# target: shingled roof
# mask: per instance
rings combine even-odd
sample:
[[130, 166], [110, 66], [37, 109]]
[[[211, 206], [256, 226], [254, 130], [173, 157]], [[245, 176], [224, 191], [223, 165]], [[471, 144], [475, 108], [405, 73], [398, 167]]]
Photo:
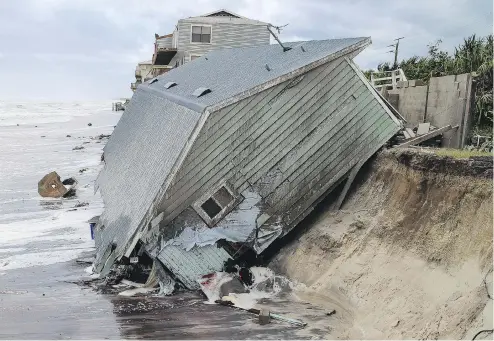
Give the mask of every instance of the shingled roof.
[[[225, 49], [213, 51], [195, 60], [155, 78], [142, 85], [162, 93], [162, 95], [173, 102], [183, 105], [201, 113], [206, 107], [219, 104], [224, 101], [239, 96], [248, 91], [248, 95], [261, 91], [264, 87], [277, 84], [276, 80], [283, 76], [290, 76], [298, 70], [301, 74], [309, 69], [338, 57], [363, 48], [370, 44], [370, 37], [361, 37], [359, 38], [352, 38], [286, 43], [291, 49], [285, 52], [278, 44], [272, 45], [245, 48]], [[209, 94], [198, 97], [193, 93], [200, 88], [211, 89]], [[173, 82], [177, 85], [166, 89], [165, 83]], [[280, 83], [285, 79], [279, 79]]]

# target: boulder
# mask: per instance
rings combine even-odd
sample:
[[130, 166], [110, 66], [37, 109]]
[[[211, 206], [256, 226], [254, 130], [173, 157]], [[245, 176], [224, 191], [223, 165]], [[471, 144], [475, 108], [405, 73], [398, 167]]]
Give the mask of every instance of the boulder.
[[65, 187], [60, 180], [60, 176], [54, 171], [53, 171], [42, 178], [38, 183], [38, 193], [43, 197], [48, 197], [59, 198], [64, 196], [68, 191]]

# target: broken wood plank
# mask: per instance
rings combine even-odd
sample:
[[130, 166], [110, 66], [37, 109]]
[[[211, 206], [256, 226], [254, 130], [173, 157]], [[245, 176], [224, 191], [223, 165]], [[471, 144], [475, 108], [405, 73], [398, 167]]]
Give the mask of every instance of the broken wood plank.
[[[406, 147], [415, 145], [424, 141], [428, 140], [441, 134], [452, 129], [451, 125], [446, 126], [417, 137], [409, 141], [403, 143], [399, 145], [394, 146], [394, 148], [401, 147]], [[457, 128], [457, 126], [454, 127]]]
[[411, 138], [417, 137], [416, 136], [412, 129], [410, 128], [405, 128], [405, 130], [408, 134], [410, 137]]
[[424, 123], [420, 123], [417, 130], [417, 135], [423, 135], [429, 133], [430, 129], [430, 123], [428, 122]]
[[339, 210], [341, 207], [346, 197], [347, 193], [355, 178], [365, 161], [361, 161], [354, 166], [350, 172], [350, 173], [345, 183], [345, 185], [342, 191], [339, 196], [337, 201], [332, 208], [334, 209], [332, 210]]

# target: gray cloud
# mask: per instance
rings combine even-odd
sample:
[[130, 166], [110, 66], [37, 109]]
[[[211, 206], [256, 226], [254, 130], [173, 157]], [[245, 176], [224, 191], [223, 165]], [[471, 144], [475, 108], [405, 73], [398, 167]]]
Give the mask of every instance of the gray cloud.
[[276, 0], [242, 0], [234, 2], [227, 0], [205, 0], [176, 2], [161, 0], [34, 0], [14, 1], [0, 0], [0, 40], [2, 44], [0, 54], [0, 98], [93, 99], [107, 99], [130, 95], [129, 84], [132, 80], [135, 65], [138, 61], [151, 59], [155, 33], [170, 33], [179, 18], [197, 15], [221, 8], [227, 8], [242, 15], [280, 25], [288, 23], [281, 36], [286, 41], [358, 36], [371, 36], [374, 44], [359, 55], [356, 60], [362, 68], [374, 68], [379, 62], [392, 60], [387, 47], [397, 36], [406, 36], [400, 46], [400, 57], [425, 54], [429, 43], [442, 38], [444, 48], [451, 50], [467, 36], [474, 33], [485, 35], [492, 31], [492, 2], [488, 0], [421, 0], [407, 1], [385, 0], [306, 0], [302, 1]]

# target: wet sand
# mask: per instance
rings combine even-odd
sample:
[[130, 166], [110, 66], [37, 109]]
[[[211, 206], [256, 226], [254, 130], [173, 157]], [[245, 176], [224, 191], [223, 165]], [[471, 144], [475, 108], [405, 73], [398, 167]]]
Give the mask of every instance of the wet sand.
[[0, 276], [0, 339], [119, 339], [123, 338], [152, 339], [300, 339], [304, 337], [297, 333], [299, 328], [275, 321], [265, 327], [257, 324], [255, 316], [244, 311], [212, 304], [206, 304], [204, 299], [199, 293], [191, 292], [183, 293], [169, 297], [126, 297], [97, 293], [91, 288], [75, 284], [84, 274], [85, 265], [71, 261], [69, 262], [12, 270]]

